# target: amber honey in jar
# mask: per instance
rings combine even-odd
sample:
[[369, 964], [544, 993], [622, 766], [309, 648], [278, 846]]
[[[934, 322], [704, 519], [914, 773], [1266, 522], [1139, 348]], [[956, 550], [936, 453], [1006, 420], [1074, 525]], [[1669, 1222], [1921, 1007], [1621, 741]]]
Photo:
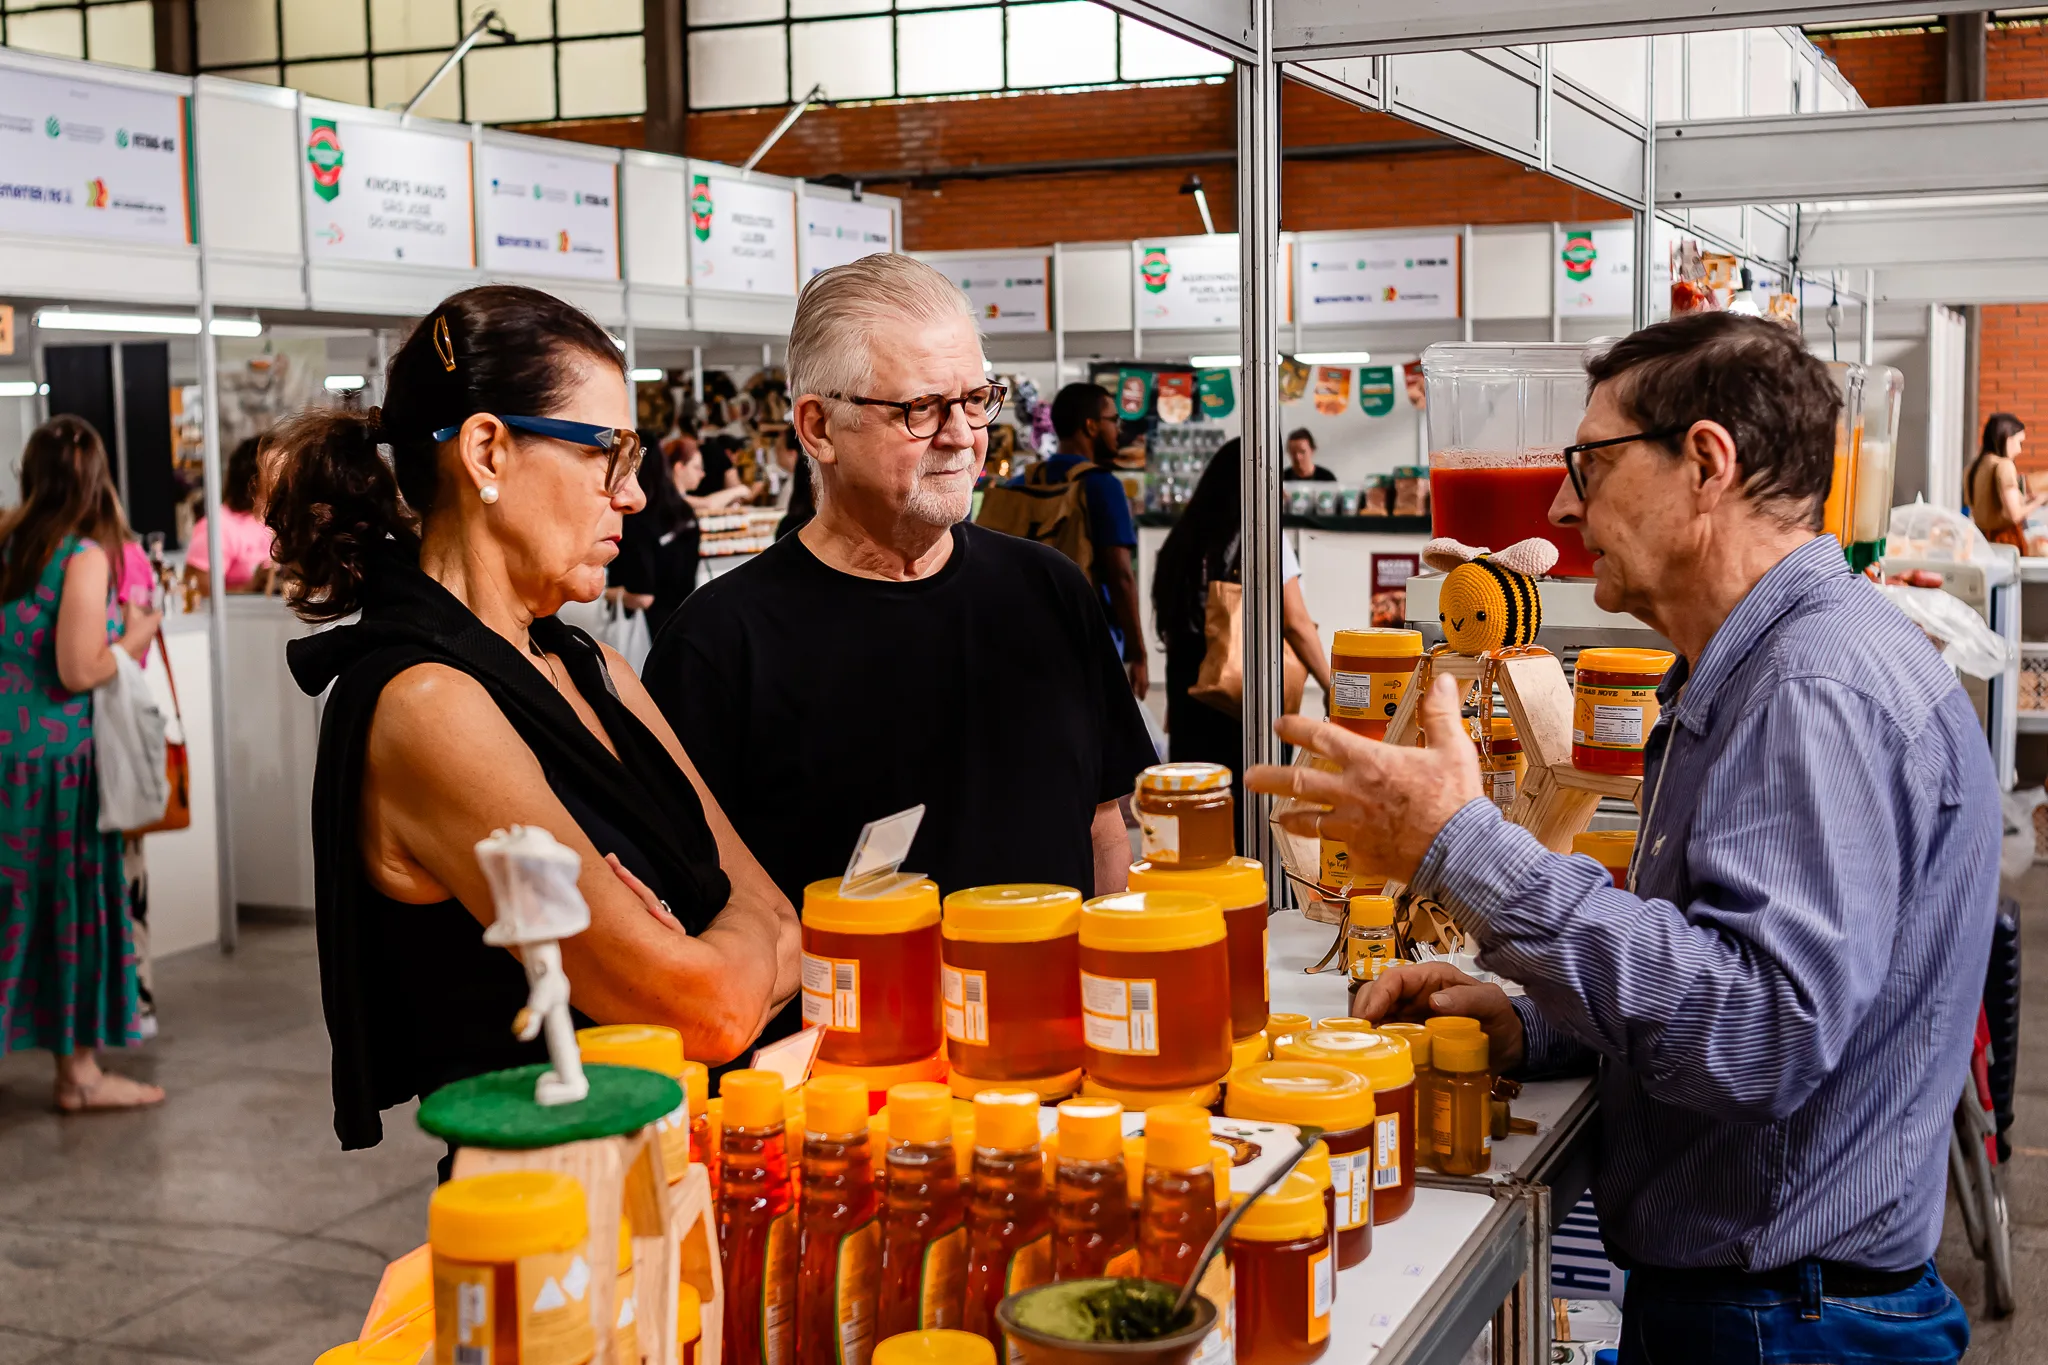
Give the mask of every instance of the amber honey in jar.
[[969, 1098], [980, 1082], [1034, 1088], [1043, 1094], [1070, 1093], [1078, 1083], [1083, 1054], [1079, 934], [1082, 898], [1076, 889], [1048, 884], [1017, 884], [972, 888], [948, 894], [943, 904], [941, 990], [948, 1061]]
[[1373, 1223], [1380, 1226], [1405, 1214], [1414, 1201], [1416, 1144], [1415, 1075], [1409, 1045], [1405, 1039], [1385, 1033], [1316, 1029], [1294, 1036], [1275, 1047], [1276, 1060], [1317, 1061], [1344, 1067], [1362, 1076], [1373, 1089], [1375, 1108], [1373, 1155]]
[[1220, 905], [1213, 897], [1188, 892], [1144, 891], [1097, 898], [1084, 904], [1080, 930], [1080, 963], [1086, 1074], [1109, 1086], [1148, 1090], [1212, 1085], [1229, 1073], [1232, 1043], [1227, 935]]
[[1268, 976], [1269, 934], [1268, 886], [1261, 863], [1248, 858], [1234, 857], [1219, 865], [1193, 870], [1170, 868], [1145, 860], [1131, 866], [1128, 883], [1130, 891], [1184, 891], [1213, 897], [1223, 908], [1229, 965], [1231, 1032], [1235, 1041], [1250, 1038], [1265, 1028], [1270, 1001]]
[[1481, 1175], [1491, 1168], [1491, 1076], [1489, 1066], [1489, 1039], [1480, 1028], [1441, 1033], [1432, 1041], [1436, 1076], [1429, 1122], [1433, 1168], [1445, 1174], [1462, 1176]]
[[[507, 1171], [453, 1180], [437, 1188], [430, 1201], [429, 1224], [436, 1331], [435, 1365], [484, 1360], [500, 1365], [582, 1365], [594, 1356], [597, 1342], [586, 1295], [591, 1276], [572, 1277], [571, 1270], [581, 1265], [589, 1228], [583, 1186], [568, 1174], [546, 1171]], [[541, 1289], [552, 1279], [571, 1293], [542, 1298]]]
[[1473, 740], [1480, 747], [1481, 788], [1504, 814], [1508, 811], [1526, 781], [1527, 758], [1511, 716], [1492, 716], [1483, 739], [1480, 720], [1475, 717], [1468, 722]]
[[1132, 804], [1140, 829], [1143, 860], [1165, 868], [1185, 870], [1218, 866], [1236, 855], [1236, 819], [1231, 770], [1219, 764], [1185, 762], [1160, 764], [1145, 768], [1139, 775]]
[[1224, 1103], [1227, 1117], [1323, 1128], [1322, 1142], [1327, 1146], [1339, 1267], [1348, 1267], [1364, 1261], [1371, 1251], [1372, 1201], [1375, 1168], [1376, 1106], [1371, 1084], [1355, 1070], [1326, 1062], [1274, 1061], [1247, 1068], [1234, 1077]]
[[1607, 870], [1614, 887], [1626, 889], [1637, 840], [1637, 830], [1600, 830], [1584, 832], [1573, 836], [1570, 852], [1590, 856]]
[[1418, 1120], [1415, 1126], [1414, 1141], [1418, 1164], [1428, 1165], [1430, 1137], [1427, 1124], [1421, 1116], [1431, 1113], [1434, 1078], [1432, 1067], [1431, 1034], [1423, 1023], [1387, 1022], [1376, 1026], [1378, 1031], [1402, 1038], [1409, 1044], [1415, 1073], [1414, 1099]]
[[1296, 1170], [1248, 1207], [1230, 1232], [1228, 1250], [1234, 1274], [1235, 1365], [1305, 1365], [1327, 1351], [1336, 1272], [1327, 1241], [1324, 1204], [1312, 1178]]
[[1582, 650], [1575, 664], [1572, 766], [1582, 771], [1639, 776], [1643, 771], [1643, 749], [1660, 713], [1656, 689], [1676, 659], [1671, 652], [1637, 648], [1605, 647]]
[[1379, 627], [1337, 631], [1331, 653], [1332, 695], [1330, 699], [1330, 719], [1340, 727], [1370, 738], [1383, 738], [1416, 672], [1423, 650], [1421, 632], [1403, 628]]
[[903, 1066], [931, 1058], [943, 1047], [940, 994], [941, 939], [939, 890], [929, 879], [904, 882], [873, 896], [844, 896], [839, 879], [825, 879], [805, 887], [802, 914], [802, 1013], [805, 1024], [826, 1030], [818, 1059], [833, 1064], [867, 1067]]

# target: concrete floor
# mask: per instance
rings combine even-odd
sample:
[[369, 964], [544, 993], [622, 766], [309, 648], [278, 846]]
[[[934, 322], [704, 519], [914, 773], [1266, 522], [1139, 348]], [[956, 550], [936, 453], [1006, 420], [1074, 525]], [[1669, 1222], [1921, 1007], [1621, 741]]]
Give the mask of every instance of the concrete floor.
[[[59, 1118], [50, 1111], [50, 1061], [43, 1053], [0, 1058], [0, 1365], [142, 1365], [189, 1361], [308, 1365], [322, 1349], [355, 1336], [384, 1263], [423, 1241], [426, 1206], [441, 1145], [417, 1131], [407, 1110], [387, 1115], [385, 1142], [369, 1152], [341, 1153], [331, 1132], [327, 1039], [320, 1015], [313, 931], [303, 924], [250, 923], [232, 959], [201, 949], [158, 964], [162, 1036], [115, 1065], [170, 1090], [168, 1103], [151, 1112]], [[1952, 1212], [1938, 1263], [1977, 1321], [1971, 1362], [2005, 1365], [2048, 1359], [2037, 1312], [2048, 1297], [2048, 1002], [2048, 874], [2037, 868], [2023, 888], [2029, 975], [2019, 1098], [2009, 1185], [2020, 1314], [2003, 1324], [1981, 1320], [1982, 1283]]]

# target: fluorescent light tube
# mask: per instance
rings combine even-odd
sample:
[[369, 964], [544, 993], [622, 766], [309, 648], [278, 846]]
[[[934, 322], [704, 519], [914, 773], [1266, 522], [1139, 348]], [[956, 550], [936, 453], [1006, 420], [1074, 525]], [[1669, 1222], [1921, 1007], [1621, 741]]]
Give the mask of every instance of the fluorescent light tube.
[[647, 382], [659, 382], [665, 377], [665, 373], [661, 368], [636, 368], [629, 372], [629, 379], [634, 383]]
[[326, 376], [323, 381], [324, 388], [331, 392], [345, 392], [362, 390], [365, 386], [365, 377], [359, 374], [335, 374]]

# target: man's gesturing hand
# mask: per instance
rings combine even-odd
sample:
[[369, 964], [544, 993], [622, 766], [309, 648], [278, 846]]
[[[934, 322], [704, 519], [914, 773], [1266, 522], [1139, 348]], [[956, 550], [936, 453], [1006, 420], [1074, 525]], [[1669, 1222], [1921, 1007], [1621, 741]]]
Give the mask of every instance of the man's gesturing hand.
[[1419, 720], [1429, 748], [1394, 746], [1352, 734], [1334, 724], [1298, 716], [1281, 717], [1275, 728], [1282, 739], [1335, 763], [1339, 770], [1332, 774], [1302, 767], [1255, 766], [1246, 772], [1246, 786], [1258, 792], [1301, 799], [1329, 807], [1327, 815], [1305, 810], [1283, 817], [1283, 824], [1293, 833], [1342, 839], [1349, 847], [1353, 871], [1409, 881], [1442, 827], [1464, 804], [1483, 795], [1476, 750], [1460, 712], [1460, 683], [1440, 676], [1419, 705]]

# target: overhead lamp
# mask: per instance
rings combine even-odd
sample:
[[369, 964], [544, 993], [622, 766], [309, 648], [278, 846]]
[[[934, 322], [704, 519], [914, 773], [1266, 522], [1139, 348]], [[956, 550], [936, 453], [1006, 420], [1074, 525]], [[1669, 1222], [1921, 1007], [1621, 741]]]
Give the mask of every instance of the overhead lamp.
[[349, 392], [362, 390], [365, 386], [365, 376], [358, 374], [335, 374], [324, 376], [323, 385], [328, 392]]
[[629, 373], [629, 379], [636, 383], [648, 383], [659, 382], [665, 378], [665, 372], [661, 368], [633, 368]]
[[[199, 318], [188, 315], [84, 312], [65, 309], [40, 309], [34, 316], [36, 326], [43, 329], [136, 333], [162, 335], [195, 336], [200, 332]], [[263, 325], [258, 318], [214, 317], [210, 333], [217, 337], [253, 338], [262, 335]]]
[[1221, 368], [1239, 368], [1243, 365], [1241, 355], [1227, 355], [1193, 356], [1190, 362], [1194, 367], [1210, 369]]
[[1194, 198], [1204, 230], [1205, 235], [1215, 235], [1216, 231], [1210, 211], [1202, 178], [1197, 174], [1190, 174], [1179, 190], [1181, 194], [1190, 195]]
[[1366, 364], [1372, 359], [1370, 353], [1362, 350], [1353, 352], [1297, 353], [1293, 358], [1302, 364], [1325, 365]]
[[0, 381], [0, 397], [11, 398], [27, 398], [48, 395], [48, 384], [30, 380], [21, 381]]

